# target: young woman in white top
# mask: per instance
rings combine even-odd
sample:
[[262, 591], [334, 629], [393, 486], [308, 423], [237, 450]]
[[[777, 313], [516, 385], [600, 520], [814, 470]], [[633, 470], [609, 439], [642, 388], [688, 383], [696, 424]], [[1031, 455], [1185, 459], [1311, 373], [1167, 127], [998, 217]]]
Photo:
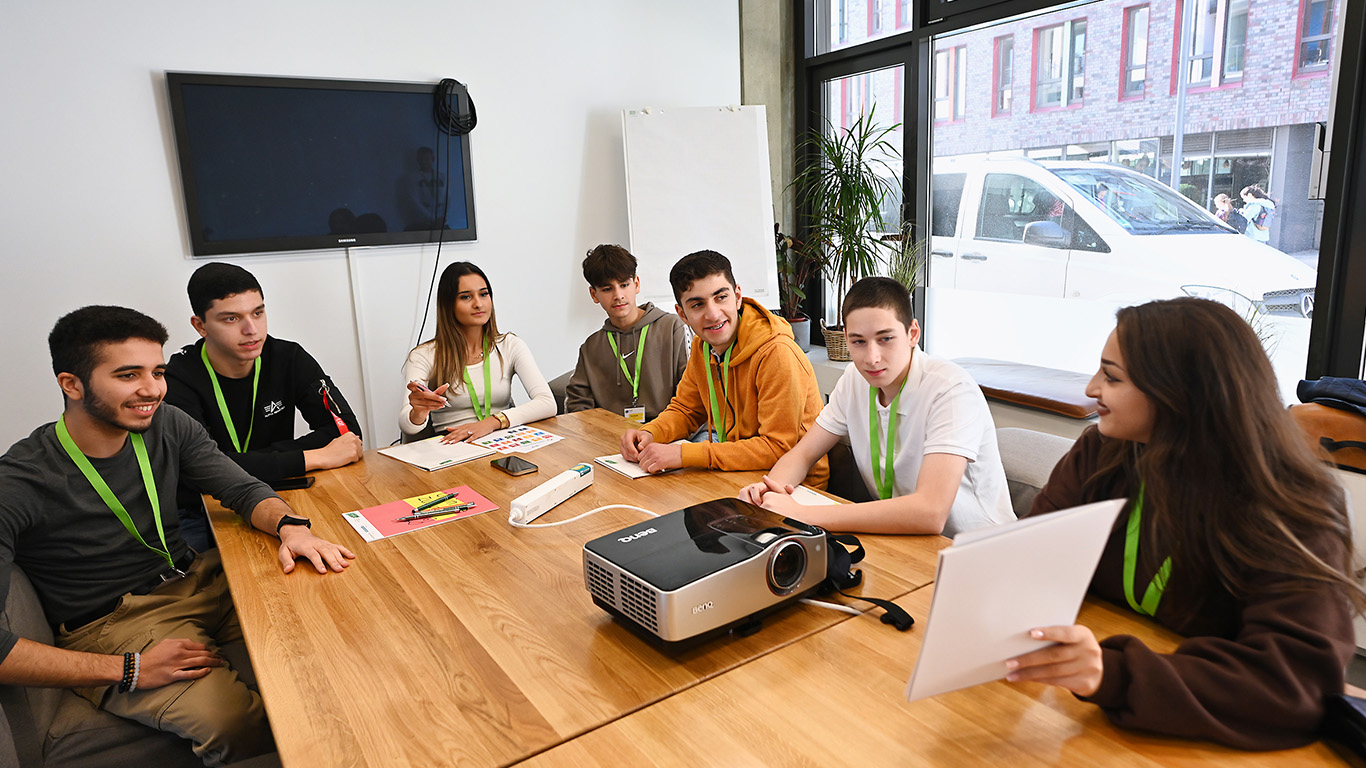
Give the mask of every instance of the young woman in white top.
[[[436, 336], [410, 351], [404, 370], [409, 395], [398, 422], [404, 435], [417, 435], [430, 424], [437, 433], [445, 432], [444, 442], [476, 440], [498, 429], [553, 417], [557, 411], [551, 390], [537, 366], [527, 345], [515, 335], [498, 331], [491, 287], [484, 272], [470, 262], [455, 262], [444, 269], [437, 288]], [[513, 408], [511, 402], [511, 380], [515, 373], [532, 399], [527, 403]]]

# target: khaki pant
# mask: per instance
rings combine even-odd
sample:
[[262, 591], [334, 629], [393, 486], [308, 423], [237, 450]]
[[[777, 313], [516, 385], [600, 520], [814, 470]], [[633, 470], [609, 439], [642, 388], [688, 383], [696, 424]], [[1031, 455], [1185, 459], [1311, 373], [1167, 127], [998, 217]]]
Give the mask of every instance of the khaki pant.
[[[106, 711], [192, 740], [195, 753], [209, 765], [220, 765], [275, 750], [273, 738], [259, 694], [243, 681], [236, 670], [228, 666], [214, 668], [201, 679], [175, 682], [159, 688], [120, 694], [114, 686], [76, 691]], [[59, 647], [75, 651], [119, 655], [128, 652], [144, 652], [165, 638], [183, 638], [204, 644], [221, 655], [225, 646], [242, 646], [243, 636], [217, 550], [212, 550], [197, 557], [184, 579], [162, 585], [148, 595], [125, 594], [111, 615], [70, 631], [63, 625], [55, 642]], [[228, 647], [227, 654], [242, 649]]]

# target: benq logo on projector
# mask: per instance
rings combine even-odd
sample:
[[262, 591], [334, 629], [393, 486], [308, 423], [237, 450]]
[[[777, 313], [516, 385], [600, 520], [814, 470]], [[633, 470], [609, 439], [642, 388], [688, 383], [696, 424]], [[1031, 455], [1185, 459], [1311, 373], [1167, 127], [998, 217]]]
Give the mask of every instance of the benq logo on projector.
[[694, 615], [713, 608], [713, 601], [709, 601], [702, 604], [694, 606], [691, 610]]
[[659, 532], [654, 528], [652, 527], [624, 537], [619, 537], [618, 540], [622, 543], [630, 543], [631, 541]]

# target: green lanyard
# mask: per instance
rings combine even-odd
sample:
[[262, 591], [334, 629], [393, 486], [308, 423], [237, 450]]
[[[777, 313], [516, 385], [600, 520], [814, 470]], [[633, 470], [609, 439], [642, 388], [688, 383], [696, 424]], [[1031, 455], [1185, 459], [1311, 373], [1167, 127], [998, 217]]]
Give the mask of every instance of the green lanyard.
[[881, 445], [880, 426], [877, 413], [878, 388], [870, 386], [869, 425], [873, 474], [881, 499], [892, 498], [894, 485], [894, 474], [893, 469], [896, 441], [899, 400], [905, 385], [904, 381], [891, 403], [885, 453], [885, 469], [880, 465], [883, 461], [881, 454]]
[[130, 437], [151, 506], [156, 529], [162, 544], [162, 550], [148, 545], [136, 528], [125, 508], [95, 469], [89, 460], [78, 448], [65, 426], [63, 414], [56, 423], [56, 430], [60, 443], [94, 489], [131, 535], [146, 547], [164, 557], [171, 568], [175, 568], [174, 560], [170, 554], [163, 528], [156, 485], [151, 472], [150, 463], [142, 434], [131, 433]]
[[257, 393], [259, 382], [261, 364], [259, 355], [253, 362], [254, 373], [252, 387], [252, 401], [249, 413], [249, 424], [245, 443], [239, 444], [238, 437], [215, 371], [210, 362], [206, 345], [201, 347], [201, 358], [210, 378], [220, 412], [232, 443], [238, 453], [244, 453], [249, 445], [254, 425]]
[[[724, 414], [719, 410], [713, 382], [710, 372], [711, 347], [704, 341], [702, 345], [705, 362], [707, 366], [707, 380], [711, 411], [712, 425], [717, 434], [717, 442], [726, 442], [726, 432], [724, 423], [718, 424], [717, 418], [724, 419]], [[734, 341], [724, 354], [721, 368], [723, 399], [728, 389], [728, 372], [731, 355], [735, 345]]]
[[483, 341], [483, 375], [485, 387], [484, 399], [482, 403], [478, 394], [475, 390], [473, 381], [469, 375], [467, 367], [464, 372], [464, 377], [471, 400], [473, 409], [479, 420], [486, 419], [492, 410], [491, 383], [491, 373], [489, 355], [489, 342], [486, 336]]
[[1134, 588], [1138, 541], [1140, 534], [1141, 511], [1144, 497], [1145, 486], [1141, 486], [1138, 497], [1130, 513], [1126, 531], [1124, 558], [1124, 585], [1126, 600], [1134, 611], [1154, 617], [1168, 581], [1172, 562], [1170, 556], [1166, 558], [1149, 584], [1140, 603], [1135, 601]]
[[650, 326], [646, 325], [641, 331], [638, 344], [634, 379], [619, 351], [615, 338], [615, 334], [609, 332], [607, 337], [610, 345], [628, 382], [632, 385], [633, 393], [633, 406], [638, 400], [638, 394], [641, 377], [641, 368], [646, 337]]

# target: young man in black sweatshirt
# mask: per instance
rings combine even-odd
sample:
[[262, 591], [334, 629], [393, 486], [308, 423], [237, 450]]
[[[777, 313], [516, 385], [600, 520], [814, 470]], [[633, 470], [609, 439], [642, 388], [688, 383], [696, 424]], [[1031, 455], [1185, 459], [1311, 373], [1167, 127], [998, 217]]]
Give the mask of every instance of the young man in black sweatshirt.
[[[215, 262], [200, 267], [190, 279], [187, 290], [193, 312], [190, 323], [202, 339], [172, 355], [166, 367], [167, 400], [201, 423], [224, 453], [257, 479], [272, 484], [310, 471], [344, 466], [362, 458], [361, 428], [349, 405], [314, 358], [296, 343], [268, 336], [263, 290], [249, 271], [235, 265]], [[183, 483], [177, 501], [182, 510], [198, 510], [200, 489]], [[295, 410], [302, 415], [312, 431], [295, 438]]]

